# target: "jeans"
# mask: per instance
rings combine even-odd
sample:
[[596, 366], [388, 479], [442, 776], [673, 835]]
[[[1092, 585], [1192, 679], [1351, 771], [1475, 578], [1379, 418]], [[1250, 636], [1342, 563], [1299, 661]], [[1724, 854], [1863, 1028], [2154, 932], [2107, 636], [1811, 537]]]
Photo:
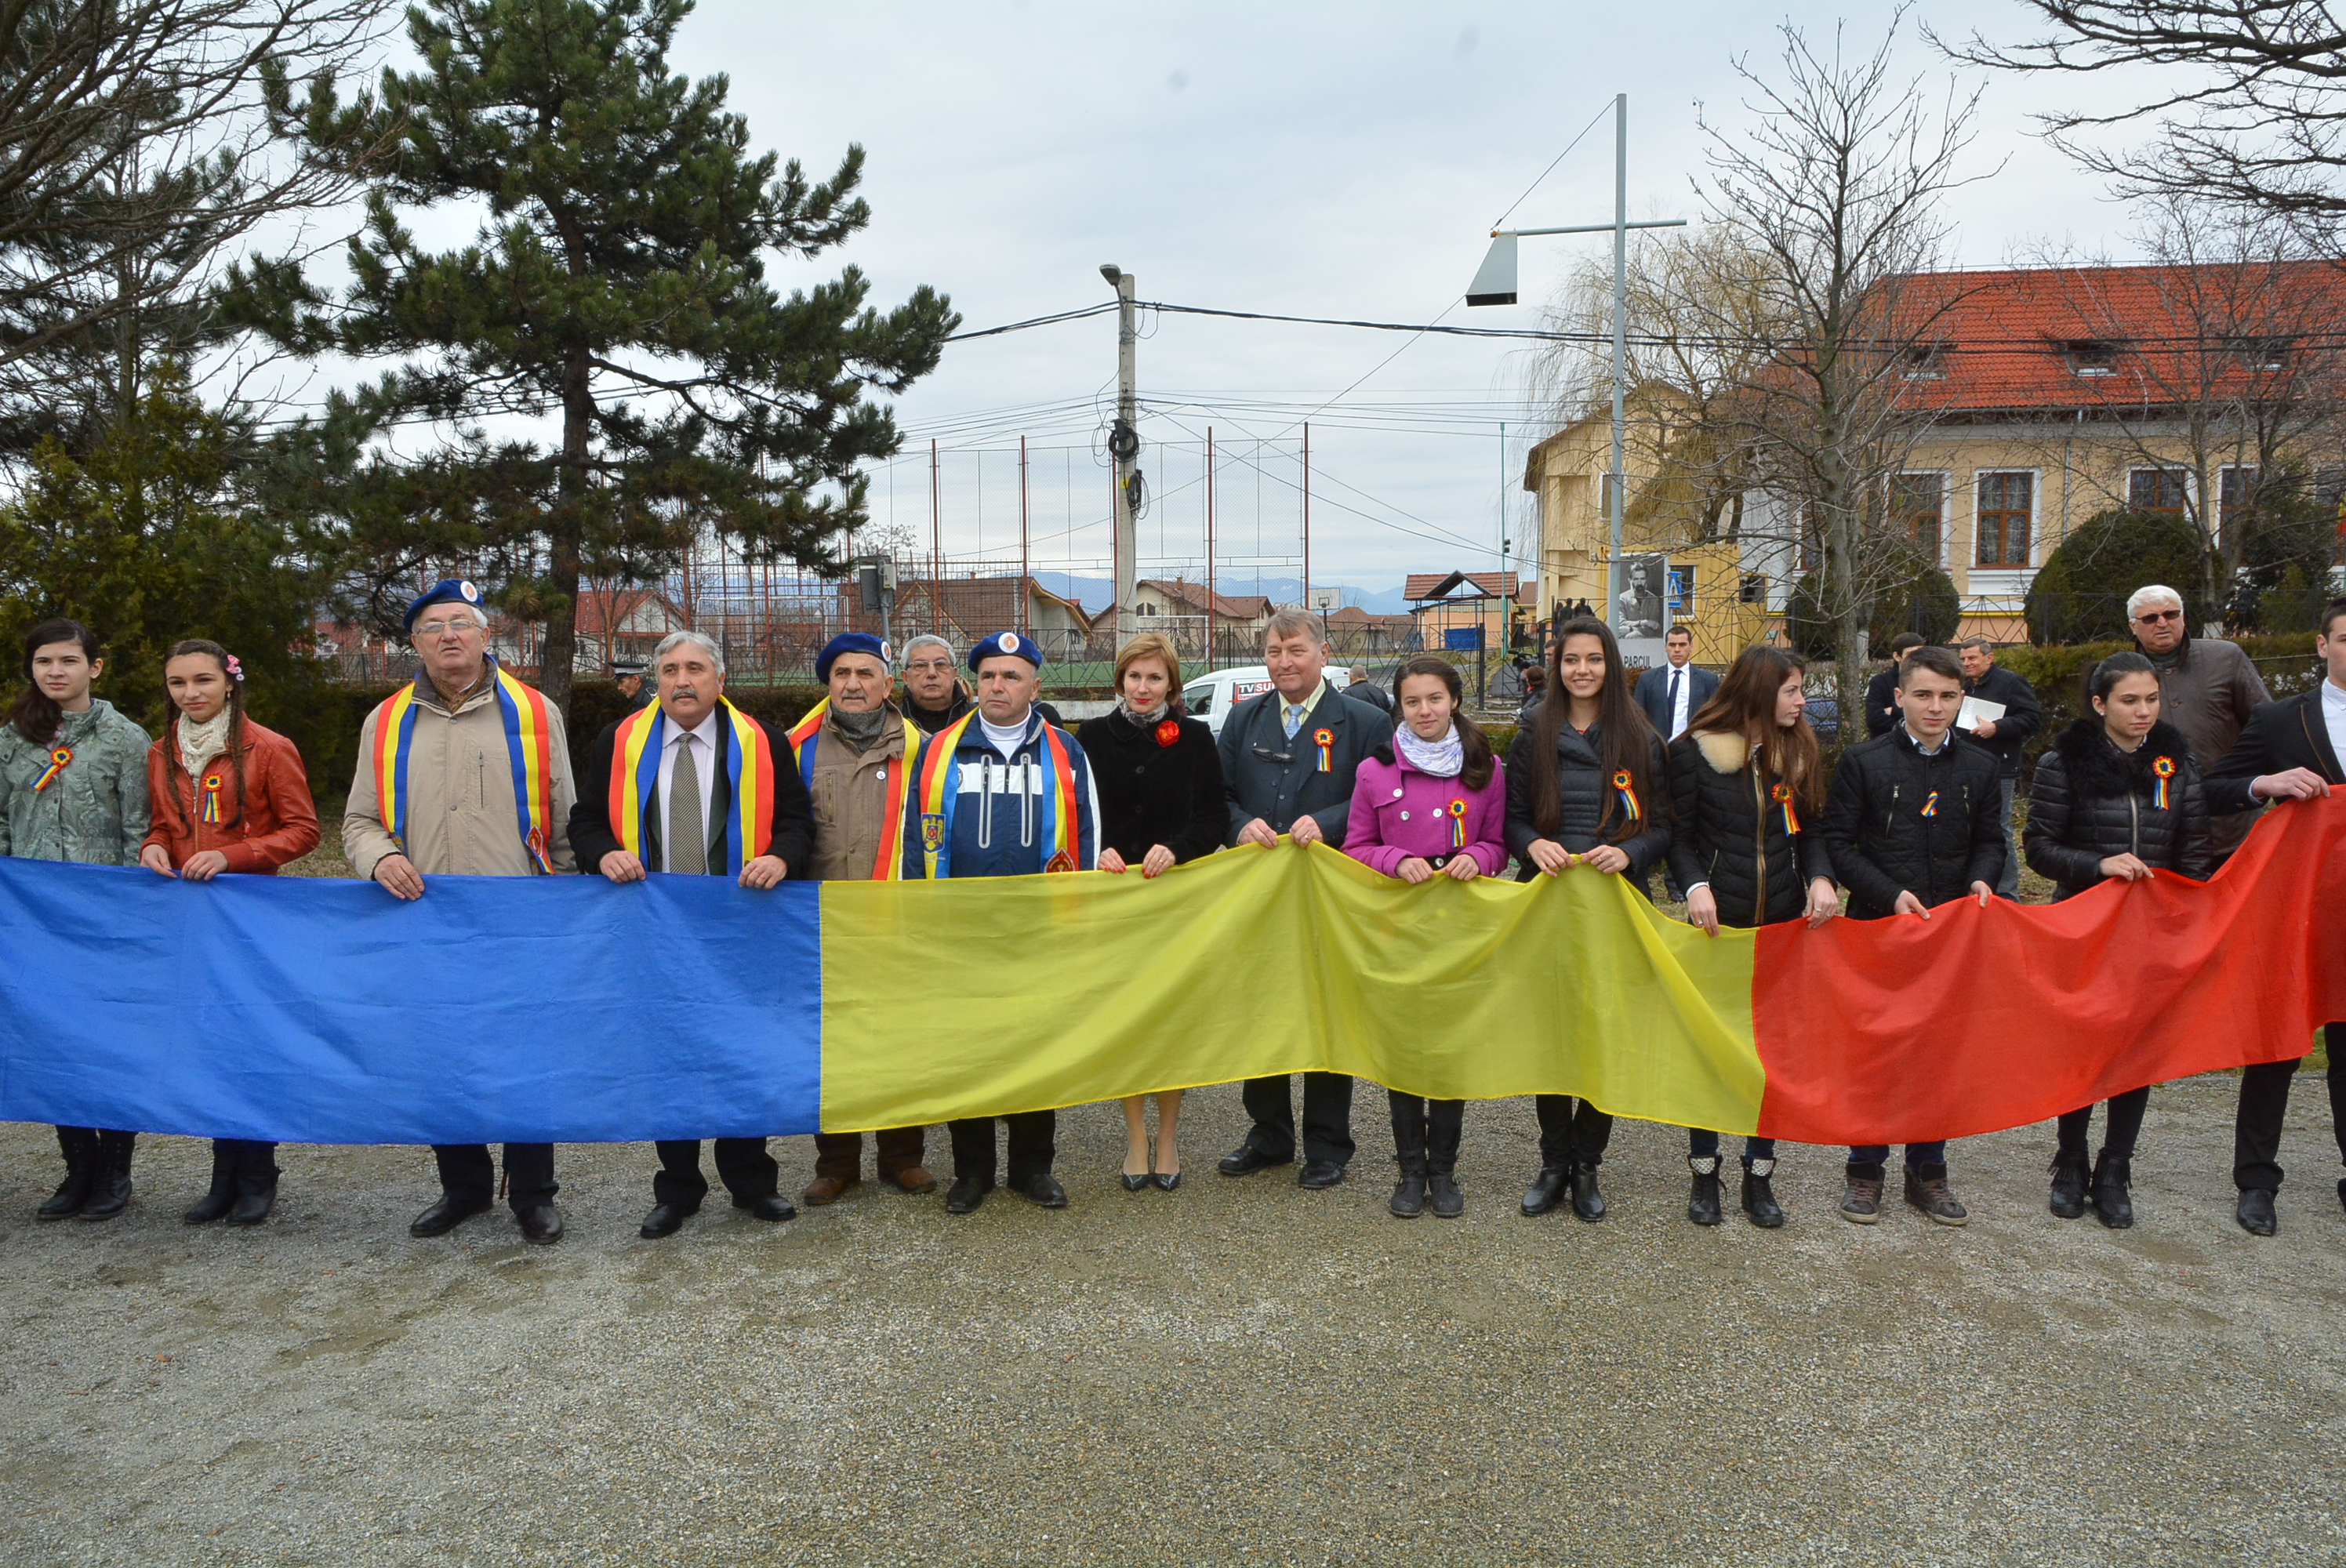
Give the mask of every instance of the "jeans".
[[[1905, 1145], [1905, 1165], [1910, 1169], [1945, 1165], [1946, 1139], [1924, 1143], [1911, 1143]], [[1880, 1169], [1887, 1160], [1890, 1145], [1851, 1145], [1848, 1152], [1848, 1163], [1852, 1166], [1864, 1166]]]
[[[1720, 1145], [1720, 1134], [1706, 1129], [1688, 1129], [1690, 1156], [1696, 1159], [1718, 1156]], [[1743, 1144], [1742, 1165], [1748, 1171], [1755, 1160], [1773, 1161], [1775, 1157], [1775, 1142], [1773, 1138], [1748, 1136]]]

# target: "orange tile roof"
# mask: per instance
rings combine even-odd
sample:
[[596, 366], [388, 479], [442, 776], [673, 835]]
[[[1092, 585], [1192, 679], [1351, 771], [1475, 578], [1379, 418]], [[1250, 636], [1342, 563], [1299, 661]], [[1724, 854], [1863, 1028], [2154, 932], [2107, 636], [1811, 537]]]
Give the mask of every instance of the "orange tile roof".
[[2327, 348], [2337, 345], [2334, 323], [2346, 316], [2346, 276], [2325, 263], [2102, 267], [1966, 270], [1913, 275], [1902, 285], [1898, 311], [1942, 348], [1927, 369], [1905, 382], [1906, 395], [1936, 411], [1955, 415], [2154, 406], [2254, 391], [2257, 377], [2280, 382], [2290, 372], [2256, 370], [2235, 344], [2312, 338]]
[[[1521, 598], [1528, 592], [1529, 579], [1515, 579], [1503, 574], [1490, 572], [1464, 574], [1476, 591], [1482, 594]], [[1444, 581], [1456, 574], [1446, 572], [1408, 574], [1402, 595], [1406, 601], [1418, 602], [1429, 600]], [[1468, 585], [1460, 584], [1460, 591]]]

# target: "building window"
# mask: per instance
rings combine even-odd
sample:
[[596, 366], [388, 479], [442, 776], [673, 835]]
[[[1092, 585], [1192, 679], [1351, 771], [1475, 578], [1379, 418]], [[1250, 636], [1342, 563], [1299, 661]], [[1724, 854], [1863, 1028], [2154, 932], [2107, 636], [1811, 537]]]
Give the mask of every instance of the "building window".
[[2257, 372], [2277, 372], [2286, 368], [2293, 340], [2285, 336], [2238, 336], [2229, 340], [2229, 345], [2247, 369]]
[[1757, 573], [1741, 574], [1739, 587], [1739, 601], [1745, 604], [1764, 604], [1767, 598], [1768, 580], [1764, 574]]
[[2026, 473], [1984, 473], [1979, 477], [1975, 522], [1977, 566], [1992, 568], [2025, 568], [2030, 563], [2030, 540], [2034, 475]]
[[1892, 493], [1892, 524], [1933, 565], [1941, 560], [1941, 533], [1943, 484], [1941, 475], [1933, 473], [1899, 474], [1893, 478]]
[[1902, 375], [1907, 381], [1943, 380], [1945, 373], [1945, 355], [1951, 345], [1939, 342], [1912, 344], [1902, 351]]
[[2063, 345], [2063, 351], [2073, 374], [2081, 377], [2106, 377], [2116, 373], [2116, 344], [2106, 341], [2081, 340], [2069, 341]]
[[2128, 507], [2134, 512], [2180, 516], [2187, 512], [2189, 491], [2188, 470], [2169, 468], [2143, 468], [2131, 471], [2128, 476]]

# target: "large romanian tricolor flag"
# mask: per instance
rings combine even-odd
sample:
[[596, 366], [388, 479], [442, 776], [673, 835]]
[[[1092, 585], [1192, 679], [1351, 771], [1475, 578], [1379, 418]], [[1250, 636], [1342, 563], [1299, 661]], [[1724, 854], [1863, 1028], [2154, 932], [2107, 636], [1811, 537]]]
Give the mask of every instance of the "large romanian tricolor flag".
[[1532, 882], [1398, 884], [1322, 846], [1229, 850], [1152, 881], [1091, 873], [970, 881], [791, 884], [760, 894], [719, 877], [430, 879], [423, 899], [403, 905], [369, 883], [240, 877], [190, 884], [137, 871], [0, 860], [0, 1118], [298, 1142], [598, 1141], [793, 1133], [922, 1124], [1320, 1067], [1443, 1098], [1572, 1093], [1627, 1116], [1824, 1144], [1906, 1142], [2025, 1125], [2135, 1085], [2303, 1054], [2318, 1023], [2346, 1017], [2346, 789], [2320, 801], [2275, 808], [2215, 881], [2109, 884], [2055, 907], [1947, 905], [1922, 918], [1706, 935], [1659, 915], [1617, 879], [1582, 870]]

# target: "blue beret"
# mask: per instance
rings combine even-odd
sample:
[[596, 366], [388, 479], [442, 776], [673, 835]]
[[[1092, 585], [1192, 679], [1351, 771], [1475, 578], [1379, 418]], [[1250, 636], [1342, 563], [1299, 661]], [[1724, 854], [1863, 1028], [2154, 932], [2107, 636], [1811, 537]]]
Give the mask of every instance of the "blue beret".
[[450, 578], [442, 580], [413, 600], [405, 611], [403, 629], [411, 635], [422, 612], [430, 606], [444, 603], [462, 603], [485, 612], [479, 588], [470, 579]]
[[876, 658], [892, 674], [892, 653], [888, 643], [879, 637], [867, 633], [850, 632], [835, 636], [825, 645], [815, 662], [814, 672], [818, 682], [826, 684], [836, 658], [844, 654], [863, 654]]
[[968, 667], [975, 672], [985, 658], [1005, 656], [1015, 657], [1025, 660], [1039, 669], [1046, 660], [1040, 647], [1031, 639], [1015, 631], [1004, 631], [982, 638], [972, 647], [967, 657]]

